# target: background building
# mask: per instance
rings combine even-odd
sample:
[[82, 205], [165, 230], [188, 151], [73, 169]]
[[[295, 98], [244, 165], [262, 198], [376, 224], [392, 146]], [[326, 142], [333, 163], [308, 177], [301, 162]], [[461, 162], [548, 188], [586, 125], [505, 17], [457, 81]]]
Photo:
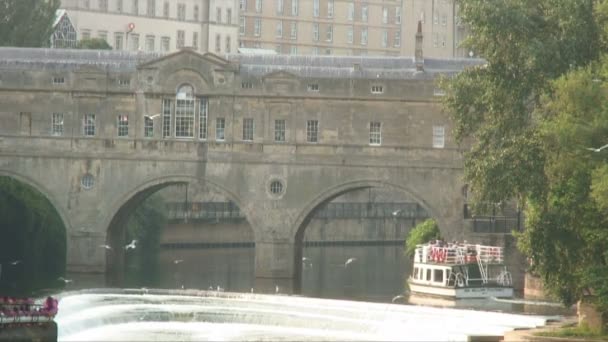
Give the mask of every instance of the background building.
[[422, 22], [422, 33], [426, 37], [424, 47], [426, 57], [466, 57], [470, 52], [458, 47], [466, 35], [466, 30], [458, 18], [459, 5], [456, 0], [239, 0], [239, 34], [241, 47], [273, 49], [282, 54], [371, 55], [395, 56], [399, 55], [414, 56], [414, 39], [418, 21]]
[[191, 47], [195, 50], [205, 52], [228, 53], [235, 52], [238, 43], [237, 0], [81, 0], [62, 0], [62, 9], [66, 10], [69, 17], [77, 32], [78, 39], [103, 38], [116, 50], [174, 52], [183, 47]]

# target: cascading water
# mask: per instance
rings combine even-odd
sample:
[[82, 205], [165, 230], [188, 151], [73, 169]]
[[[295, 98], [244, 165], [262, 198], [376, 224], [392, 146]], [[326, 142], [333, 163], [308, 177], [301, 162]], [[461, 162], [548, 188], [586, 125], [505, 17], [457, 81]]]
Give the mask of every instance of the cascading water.
[[143, 341], [166, 340], [195, 341], [244, 341], [281, 340], [320, 341], [336, 340], [385, 341], [466, 341], [468, 336], [502, 336], [505, 332], [518, 328], [531, 328], [544, 325], [550, 317], [518, 315], [494, 312], [487, 312], [416, 306], [308, 298], [294, 296], [229, 293], [209, 291], [151, 291], [105, 290], [68, 293], [61, 296], [59, 314], [56, 318], [59, 330], [59, 341]]

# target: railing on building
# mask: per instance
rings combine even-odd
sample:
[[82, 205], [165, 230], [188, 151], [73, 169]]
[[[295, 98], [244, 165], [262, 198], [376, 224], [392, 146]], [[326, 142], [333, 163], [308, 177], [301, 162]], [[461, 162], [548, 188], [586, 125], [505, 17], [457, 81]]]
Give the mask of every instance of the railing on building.
[[521, 231], [521, 221], [519, 217], [495, 216], [473, 216], [471, 219], [473, 223], [473, 232], [478, 233], [487, 233], [510, 234], [514, 231]]
[[[313, 218], [320, 219], [350, 219], [379, 218], [414, 219], [424, 219], [429, 217], [427, 211], [417, 203], [398, 202], [335, 202], [326, 205], [319, 209], [314, 213]], [[245, 215], [240, 210], [236, 204], [230, 201], [225, 202], [171, 202], [166, 204], [167, 211], [169, 220], [208, 220], [245, 219]]]
[[314, 214], [313, 218], [322, 219], [337, 219], [360, 218], [389, 218], [422, 219], [429, 217], [427, 211], [417, 203], [399, 202], [332, 202], [321, 208]]
[[235, 203], [229, 201], [227, 202], [171, 202], [166, 204], [168, 219], [171, 220], [186, 220], [190, 219], [197, 220], [213, 220], [217, 221], [222, 220], [240, 220], [245, 219], [245, 215], [241, 212], [239, 208]]

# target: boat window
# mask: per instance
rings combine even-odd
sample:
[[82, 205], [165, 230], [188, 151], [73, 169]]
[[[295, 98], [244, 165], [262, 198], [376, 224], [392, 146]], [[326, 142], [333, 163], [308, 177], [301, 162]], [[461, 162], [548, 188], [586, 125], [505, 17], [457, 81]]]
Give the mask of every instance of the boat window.
[[415, 267], [414, 269], [413, 276], [414, 274], [414, 279], [418, 279], [418, 271], [419, 273], [418, 267]]
[[429, 281], [431, 280], [431, 269], [427, 269], [426, 272], [426, 280]]
[[443, 278], [444, 272], [444, 270], [442, 269], [435, 269], [434, 272], [434, 282], [443, 282], [444, 276]]

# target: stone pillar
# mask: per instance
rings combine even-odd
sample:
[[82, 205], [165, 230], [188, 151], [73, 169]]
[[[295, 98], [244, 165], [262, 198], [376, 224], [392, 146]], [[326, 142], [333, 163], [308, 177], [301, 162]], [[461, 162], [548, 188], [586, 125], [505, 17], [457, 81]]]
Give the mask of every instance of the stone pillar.
[[298, 253], [297, 245], [291, 241], [279, 240], [273, 241], [257, 241], [255, 248], [255, 291], [265, 293], [276, 293], [278, 288], [278, 293], [287, 294], [297, 293], [299, 288], [299, 274], [296, 274], [295, 261], [297, 253], [301, 254], [301, 248]]
[[105, 244], [106, 237], [104, 233], [97, 232], [85, 229], [73, 230], [67, 232], [67, 272], [101, 273], [105, 272], [106, 250], [98, 246]]

